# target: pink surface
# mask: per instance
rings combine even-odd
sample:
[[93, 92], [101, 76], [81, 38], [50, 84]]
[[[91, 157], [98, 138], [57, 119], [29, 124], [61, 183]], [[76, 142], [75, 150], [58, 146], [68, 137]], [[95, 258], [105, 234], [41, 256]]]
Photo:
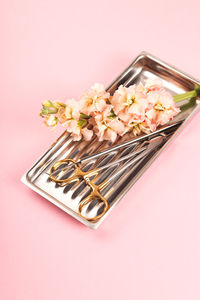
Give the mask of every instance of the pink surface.
[[0, 5], [1, 41], [0, 57], [1, 101], [1, 130], [0, 247], [0, 300], [23, 300], [106, 299], [169, 300], [200, 299], [200, 242], [199, 238], [200, 218], [199, 174], [200, 158], [199, 154], [200, 140], [200, 114], [196, 115], [183, 131], [154, 163], [117, 206], [97, 231], [93, 231], [78, 222], [23, 185], [19, 180], [22, 175], [59, 135], [61, 131], [53, 132], [41, 126], [40, 120], [37, 116], [41, 103], [44, 99], [77, 96], [94, 82], [102, 82], [107, 86], [143, 49], [176, 66], [195, 77], [200, 79], [199, 58], [199, 50], [200, 6], [199, 1], [150, 1], [146, 3], [142, 1], [97, 1], [3, 0]]

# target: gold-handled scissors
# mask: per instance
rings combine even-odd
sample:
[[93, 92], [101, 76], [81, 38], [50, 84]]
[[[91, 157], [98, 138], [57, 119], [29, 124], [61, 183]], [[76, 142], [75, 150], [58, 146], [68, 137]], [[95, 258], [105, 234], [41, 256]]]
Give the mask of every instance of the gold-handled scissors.
[[[102, 187], [102, 184], [98, 185], [95, 185], [94, 182], [89, 179], [91, 177], [98, 174], [101, 169], [103, 168], [99, 168], [84, 172], [79, 166], [74, 159], [65, 159], [57, 162], [53, 165], [50, 171], [50, 175], [49, 176], [51, 180], [59, 184], [68, 184], [75, 181], [84, 180], [85, 182], [91, 189], [92, 190], [90, 194], [80, 202], [78, 210], [79, 215], [84, 218], [90, 221], [95, 221], [102, 217], [105, 214], [109, 207], [107, 200], [101, 195], [99, 191]], [[91, 218], [87, 218], [82, 215], [82, 211], [83, 207], [87, 205], [88, 203], [93, 201], [93, 200], [97, 199], [103, 203], [104, 207], [103, 212], [95, 217]], [[62, 169], [56, 176], [53, 175], [55, 172], [60, 166], [69, 165], [69, 163], [73, 163], [71, 165], [74, 169], [74, 175], [66, 179], [58, 179], [57, 175], [61, 173]]]
[[[84, 172], [79, 166], [79, 162], [68, 158], [58, 161], [51, 167], [49, 176], [51, 180], [58, 184], [63, 185], [69, 184], [76, 181], [84, 180], [87, 186], [91, 188], [90, 194], [85, 198], [81, 200], [79, 204], [78, 211], [79, 215], [86, 220], [94, 222], [100, 219], [107, 211], [109, 207], [108, 201], [102, 196], [101, 192], [113, 179], [113, 177], [105, 180], [98, 185], [95, 184], [94, 179], [90, 180], [90, 178], [96, 175], [101, 171], [112, 166], [116, 165], [125, 160], [128, 162], [120, 169], [120, 173], [125, 171], [128, 167], [132, 165], [141, 159], [145, 157], [146, 154], [157, 146], [158, 146], [158, 138], [153, 138], [152, 140], [143, 143], [143, 147], [127, 155], [123, 156], [115, 161], [101, 167], [91, 170]], [[102, 212], [94, 217], [87, 217], [82, 214], [83, 209], [95, 199], [103, 203], [104, 207]], [[72, 166], [74, 170], [74, 174], [68, 178], [62, 178], [65, 173], [64, 169], [66, 164], [66, 166]], [[159, 138], [159, 145], [162, 139], [163, 142], [163, 136]], [[130, 159], [135, 156], [137, 156], [133, 159]], [[119, 175], [119, 173], [116, 174]]]

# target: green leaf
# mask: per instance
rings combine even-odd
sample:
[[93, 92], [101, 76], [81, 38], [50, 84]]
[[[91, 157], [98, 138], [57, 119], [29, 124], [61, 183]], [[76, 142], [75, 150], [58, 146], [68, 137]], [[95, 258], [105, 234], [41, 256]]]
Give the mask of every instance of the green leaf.
[[55, 108], [61, 108], [61, 107], [65, 108], [66, 106], [67, 105], [61, 102], [56, 101], [54, 105]]
[[181, 94], [180, 94], [173, 96], [175, 102], [177, 103], [184, 100], [190, 99], [196, 97], [197, 97], [198, 93], [198, 90], [194, 89], [196, 90], [192, 90], [192, 91]]
[[80, 117], [84, 119], [88, 119], [92, 116], [89, 116], [83, 113], [80, 113]]
[[87, 125], [88, 121], [85, 119], [81, 119], [81, 117], [78, 121], [78, 126], [82, 128], [86, 125]]
[[195, 86], [195, 91], [197, 92], [197, 96], [200, 95], [200, 86], [196, 85]]
[[48, 100], [45, 101], [41, 104], [45, 107], [55, 107], [54, 103], [52, 101]]
[[115, 118], [116, 116], [112, 108], [110, 112], [112, 113], [107, 117], [110, 118]]
[[41, 117], [43, 115], [55, 114], [59, 111], [58, 110], [57, 108], [48, 108], [44, 106], [43, 106], [40, 112]]

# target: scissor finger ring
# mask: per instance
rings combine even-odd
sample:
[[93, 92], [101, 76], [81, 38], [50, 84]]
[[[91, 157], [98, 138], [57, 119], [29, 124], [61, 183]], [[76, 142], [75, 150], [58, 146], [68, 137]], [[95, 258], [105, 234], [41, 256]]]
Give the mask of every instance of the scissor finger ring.
[[[89, 221], [93, 221], [94, 222], [101, 218], [107, 211], [109, 207], [107, 200], [102, 196], [101, 195], [97, 190], [93, 191], [92, 191], [90, 195], [82, 200], [79, 204], [78, 211], [79, 215], [83, 218]], [[103, 212], [94, 217], [87, 217], [82, 214], [82, 211], [85, 206], [90, 203], [97, 198], [100, 201], [98, 202], [103, 202], [104, 205]]]
[[78, 180], [78, 178], [77, 174], [76, 174], [68, 179], [70, 180], [64, 179], [58, 179], [58, 177], [57, 177], [62, 171], [62, 170], [56, 175], [54, 175], [55, 171], [61, 166], [67, 165], [71, 162], [72, 163], [71, 165], [75, 170], [79, 169], [79, 168], [76, 163], [73, 159], [64, 159], [59, 161], [58, 161], [51, 167], [49, 176], [51, 180], [57, 183], [69, 183], [73, 181]]

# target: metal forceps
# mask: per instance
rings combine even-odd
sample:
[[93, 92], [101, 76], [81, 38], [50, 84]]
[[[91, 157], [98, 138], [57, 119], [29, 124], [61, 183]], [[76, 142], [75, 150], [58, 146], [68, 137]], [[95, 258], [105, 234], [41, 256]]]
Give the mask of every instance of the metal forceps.
[[[120, 170], [120, 173], [124, 172], [127, 168], [146, 156], [147, 154], [160, 144], [163, 140], [164, 135], [151, 139], [149, 142], [144, 142], [141, 148], [125, 156], [118, 159], [117, 160], [106, 165], [92, 170], [87, 171], [83, 171], [79, 165], [79, 161], [76, 161], [72, 159], [68, 159], [68, 158], [58, 161], [51, 167], [49, 176], [51, 180], [59, 184], [65, 185], [77, 181], [84, 180], [85, 184], [90, 187], [91, 191], [89, 195], [80, 201], [78, 209], [78, 214], [83, 218], [89, 221], [95, 222], [103, 216], [107, 212], [109, 205], [107, 199], [103, 197], [100, 191], [104, 189], [111, 181], [113, 178], [106, 179], [97, 186], [94, 181], [89, 179], [103, 170], [116, 165], [123, 161], [129, 160]], [[104, 204], [104, 207], [102, 212], [94, 217], [85, 217], [82, 213], [84, 207], [89, 204], [95, 199]], [[68, 178], [64, 179], [58, 177], [63, 174], [63, 167], [60, 171], [59, 170], [59, 167], [64, 165], [68, 166], [72, 166], [74, 170], [74, 175]], [[133, 160], [130, 159], [136, 156]], [[85, 160], [83, 158], [82, 162]], [[60, 172], [58, 174], [56, 171]], [[56, 175], [53, 174], [57, 173]]]

